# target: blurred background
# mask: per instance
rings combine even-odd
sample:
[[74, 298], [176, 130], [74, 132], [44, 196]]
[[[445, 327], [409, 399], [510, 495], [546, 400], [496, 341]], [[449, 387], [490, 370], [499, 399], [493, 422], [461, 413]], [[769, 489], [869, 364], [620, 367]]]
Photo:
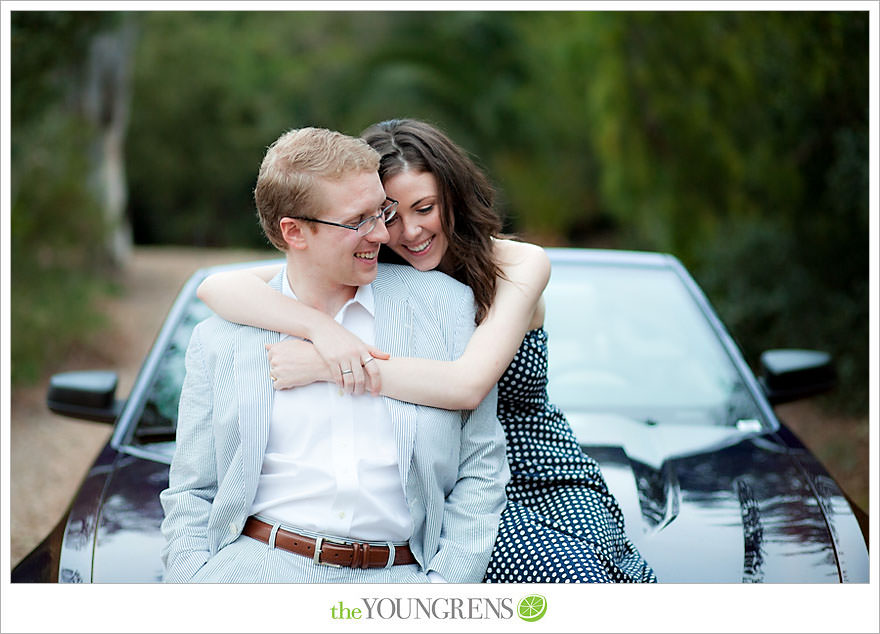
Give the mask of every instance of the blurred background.
[[[776, 347], [818, 348], [835, 355], [841, 384], [832, 394], [789, 406], [784, 416], [861, 507], [868, 511], [868, 12], [132, 12], [13, 12], [11, 16], [11, 371], [13, 394], [41, 389], [51, 372], [107, 357], [108, 308], [134, 291], [123, 275], [133, 260], [206, 249], [222, 262], [226, 249], [247, 249], [274, 256], [259, 229], [251, 195], [264, 149], [285, 130], [311, 124], [356, 135], [378, 120], [410, 116], [436, 123], [473, 154], [497, 187], [506, 229], [542, 245], [661, 250], [678, 256], [700, 283], [755, 369], [761, 350]], [[159, 325], [142, 333], [148, 347]]]

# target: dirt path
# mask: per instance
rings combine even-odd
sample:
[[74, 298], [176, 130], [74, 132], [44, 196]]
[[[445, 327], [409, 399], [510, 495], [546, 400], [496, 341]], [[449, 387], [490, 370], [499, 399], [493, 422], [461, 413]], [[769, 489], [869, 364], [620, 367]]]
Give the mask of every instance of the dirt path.
[[[92, 461], [111, 433], [111, 426], [75, 420], [54, 415], [45, 408], [46, 381], [36, 387], [14, 391], [11, 396], [10, 531], [12, 565], [16, 563], [36, 545], [60, 519]], [[144, 357], [148, 351], [177, 293], [189, 275], [200, 267], [218, 263], [276, 257], [273, 251], [206, 250], [166, 247], [138, 247], [122, 276], [124, 293], [107, 301], [106, 310], [112, 323], [98, 341], [96, 349], [67, 360], [61, 370], [112, 368], [120, 373], [118, 396], [123, 397], [128, 394]], [[868, 428], [867, 419], [824, 418], [810, 401], [782, 406], [778, 411], [827, 466], [849, 494], [867, 509], [868, 491]]]
[[[111, 434], [111, 426], [52, 415], [44, 405], [48, 378], [33, 388], [16, 390], [11, 394], [10, 459], [10, 558], [13, 566], [29, 552], [61, 518], [91, 463]], [[125, 397], [130, 390], [141, 364], [178, 292], [189, 275], [199, 268], [218, 263], [276, 257], [273, 251], [243, 251], [162, 247], [137, 247], [121, 278], [124, 293], [107, 301], [106, 310], [111, 322], [110, 327], [98, 339], [95, 349], [79, 353], [65, 362], [59, 371], [83, 369], [114, 369], [120, 374], [118, 397]]]

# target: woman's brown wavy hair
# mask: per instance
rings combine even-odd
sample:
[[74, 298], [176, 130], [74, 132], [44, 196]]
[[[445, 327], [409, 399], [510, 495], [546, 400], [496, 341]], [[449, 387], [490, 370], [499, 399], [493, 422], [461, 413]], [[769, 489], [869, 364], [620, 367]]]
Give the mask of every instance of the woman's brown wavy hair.
[[[382, 181], [406, 171], [432, 173], [437, 181], [441, 224], [447, 238], [453, 277], [471, 288], [475, 296], [477, 325], [483, 321], [495, 297], [497, 277], [502, 273], [495, 259], [492, 238], [501, 236], [502, 223], [493, 207], [495, 193], [487, 178], [463, 150], [452, 141], [439, 129], [427, 123], [412, 119], [394, 119], [375, 124], [364, 131], [360, 136], [380, 154], [379, 174]], [[388, 247], [380, 250], [380, 259], [391, 262], [406, 263]]]

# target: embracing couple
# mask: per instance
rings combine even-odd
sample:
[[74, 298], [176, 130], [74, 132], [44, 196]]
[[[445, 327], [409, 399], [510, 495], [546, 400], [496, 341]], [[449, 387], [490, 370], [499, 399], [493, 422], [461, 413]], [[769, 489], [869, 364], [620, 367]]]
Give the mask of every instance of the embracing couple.
[[181, 582], [394, 582], [655, 582], [654, 574], [625, 533], [623, 516], [595, 461], [583, 454], [564, 415], [546, 399], [547, 345], [541, 296], [550, 276], [550, 263], [542, 248], [503, 237], [489, 182], [464, 151], [434, 126], [415, 120], [391, 120], [371, 126], [358, 139], [324, 129], [306, 128], [285, 132], [265, 153], [254, 192], [258, 215], [267, 238], [285, 254], [285, 265], [221, 273], [204, 280], [198, 294], [217, 314], [195, 327], [189, 346], [168, 490], [162, 491], [165, 581]]

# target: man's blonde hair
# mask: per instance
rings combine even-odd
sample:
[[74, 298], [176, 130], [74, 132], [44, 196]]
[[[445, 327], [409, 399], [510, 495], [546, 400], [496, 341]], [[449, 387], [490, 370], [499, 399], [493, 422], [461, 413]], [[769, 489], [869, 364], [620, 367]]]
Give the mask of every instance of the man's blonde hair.
[[336, 180], [354, 172], [378, 171], [379, 155], [363, 140], [325, 129], [308, 127], [288, 131], [276, 140], [268, 149], [261, 165], [254, 193], [255, 201], [262, 229], [274, 246], [283, 251], [288, 250], [280, 229], [280, 220], [285, 217], [296, 216], [309, 217], [318, 212], [317, 187], [319, 179]]

